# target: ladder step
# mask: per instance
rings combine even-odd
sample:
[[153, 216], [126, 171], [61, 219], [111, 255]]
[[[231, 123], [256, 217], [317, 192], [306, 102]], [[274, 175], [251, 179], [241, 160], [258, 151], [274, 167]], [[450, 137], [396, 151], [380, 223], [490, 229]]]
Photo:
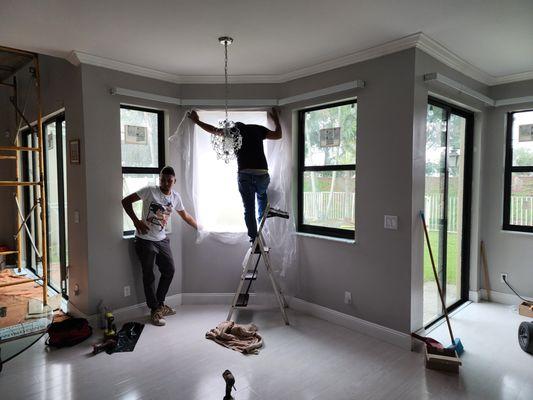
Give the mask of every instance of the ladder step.
[[247, 271], [247, 272], [245, 276], [245, 280], [256, 280], [257, 278], [257, 270], [256, 272], [252, 271]]
[[40, 150], [41, 149], [37, 147], [33, 147], [15, 146], [0, 146], [0, 150], [9, 151], [32, 151], [39, 152]]
[[289, 219], [289, 216], [288, 212], [283, 210], [277, 209], [271, 207], [267, 215], [267, 218], [276, 217], [284, 218], [285, 219]]
[[0, 250], [0, 255], [7, 255], [14, 254], [18, 254], [18, 251], [14, 250], [2, 250], [1, 252]]
[[0, 187], [11, 186], [34, 186], [41, 185], [41, 182], [34, 182], [14, 181], [0, 181]]
[[[261, 254], [258, 245], [253, 253], [254, 254]], [[264, 252], [267, 253], [270, 251], [270, 248], [266, 246], [264, 246], [263, 249]]]
[[249, 294], [245, 293], [240, 293], [236, 302], [235, 307], [246, 307], [248, 303], [249, 298]]

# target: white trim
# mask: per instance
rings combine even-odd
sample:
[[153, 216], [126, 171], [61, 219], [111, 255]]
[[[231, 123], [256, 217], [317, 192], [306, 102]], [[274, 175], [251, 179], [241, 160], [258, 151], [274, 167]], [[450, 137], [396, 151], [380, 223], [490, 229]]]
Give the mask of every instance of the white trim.
[[[320, 73], [402, 51], [411, 48], [418, 48], [448, 66], [466, 75], [487, 85], [495, 85], [533, 79], [533, 71], [495, 77], [476, 67], [449, 50], [444, 46], [421, 32], [413, 34], [356, 52], [351, 54], [285, 73], [266, 75], [236, 75], [230, 76], [230, 83], [282, 83]], [[74, 50], [65, 59], [76, 66], [83, 64], [93, 65], [151, 78], [175, 83], [194, 84], [219, 84], [224, 82], [224, 77], [220, 75], [177, 75], [110, 59]]]
[[[234, 296], [234, 293], [182, 293], [182, 305], [227, 305], [229, 312], [229, 308]], [[257, 305], [272, 307], [279, 307], [276, 299], [273, 293], [250, 293], [248, 305], [252, 306]]]
[[495, 101], [487, 96], [477, 91], [472, 89], [465, 85], [443, 75], [439, 73], [433, 72], [435, 73], [429, 73], [424, 75], [424, 82], [438, 82], [452, 89], [456, 90], [476, 99], [490, 106], [495, 106]]
[[496, 107], [516, 104], [533, 102], [533, 96], [524, 96], [526, 97], [509, 98], [505, 99], [495, 100], [495, 105]]
[[481, 110], [464, 103], [455, 100], [449, 97], [441, 95], [437, 93], [432, 91], [427, 91], [430, 96], [438, 99], [461, 108], [477, 113], [482, 112]]
[[352, 316], [318, 305], [294, 297], [289, 300], [290, 307], [297, 311], [302, 312], [327, 321], [347, 328], [381, 340], [400, 347], [406, 350], [411, 350], [412, 346], [411, 336], [407, 334]]
[[314, 65], [296, 70], [285, 74], [279, 75], [279, 83], [283, 83], [289, 81], [347, 66], [357, 63], [369, 60], [415, 47], [422, 34], [419, 32], [375, 46], [341, 57]]
[[330, 236], [320, 235], [303, 232], [294, 232], [293, 234], [297, 236], [324, 240], [342, 243], [349, 244], [355, 244], [357, 243], [355, 239], [351, 239], [341, 238]]
[[[278, 100], [274, 99], [228, 99], [228, 107], [270, 107], [278, 105]], [[186, 106], [218, 106], [222, 107], [226, 104], [224, 99], [181, 99], [181, 105]]]
[[490, 85], [495, 78], [461, 58], [441, 44], [422, 33], [419, 33], [419, 37], [416, 43], [416, 47], [446, 65], [461, 73], [487, 85]]
[[[491, 302], [499, 303], [507, 305], [519, 305], [523, 301], [514, 294], [505, 293], [493, 291], [491, 290], [490, 294], [491, 296]], [[483, 300], [487, 300], [486, 290], [481, 288], [480, 292]], [[533, 298], [522, 296], [527, 300], [533, 302]]]
[[110, 95], [118, 95], [125, 96], [150, 100], [178, 105], [181, 105], [181, 99], [177, 98], [166, 96], [159, 95], [147, 92], [140, 91], [127, 89], [118, 87], [114, 87], [110, 89]]
[[89, 315], [86, 314], [77, 308], [74, 304], [69, 301], [68, 301], [66, 305], [66, 310], [63, 311], [65, 311], [69, 314], [75, 317], [87, 319], [90, 325], [94, 328], [98, 328], [99, 326], [98, 319], [98, 315], [97, 314]]
[[480, 291], [469, 290], [469, 300], [475, 303], [479, 303], [481, 299], [481, 295]]
[[493, 78], [491, 85], [497, 85], [516, 82], [528, 80], [532, 80], [533, 78], [533, 71], [527, 71], [527, 72], [512, 74]]
[[[229, 99], [227, 104], [231, 107], [269, 107], [279, 105], [284, 105], [300, 101], [312, 99], [319, 97], [350, 90], [365, 87], [365, 82], [362, 80], [356, 80], [312, 91], [293, 96], [280, 99]], [[225, 99], [183, 99], [171, 97], [140, 91], [117, 87], [113, 87], [109, 90], [111, 95], [119, 95], [144, 99], [184, 106], [219, 106], [221, 107], [225, 105]]]
[[282, 106], [288, 104], [294, 103], [328, 95], [345, 91], [365, 87], [365, 81], [361, 80], [357, 80], [348, 82], [321, 89], [308, 92], [297, 95], [284, 98], [278, 100], [278, 105]]

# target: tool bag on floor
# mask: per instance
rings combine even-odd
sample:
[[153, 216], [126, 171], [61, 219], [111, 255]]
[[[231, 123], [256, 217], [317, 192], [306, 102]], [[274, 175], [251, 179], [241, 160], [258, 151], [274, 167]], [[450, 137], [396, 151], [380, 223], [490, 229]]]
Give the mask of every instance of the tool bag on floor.
[[73, 346], [83, 341], [92, 335], [92, 329], [86, 319], [82, 318], [71, 318], [58, 322], [54, 322], [49, 326], [48, 331], [49, 338], [46, 342], [47, 345], [59, 348]]

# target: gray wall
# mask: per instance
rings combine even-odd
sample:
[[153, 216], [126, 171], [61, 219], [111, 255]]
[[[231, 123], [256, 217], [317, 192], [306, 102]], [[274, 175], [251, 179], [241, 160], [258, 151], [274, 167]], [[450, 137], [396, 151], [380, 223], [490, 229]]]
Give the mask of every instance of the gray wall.
[[[431, 72], [440, 72], [487, 95], [502, 97], [532, 95], [523, 85], [489, 88], [464, 76], [418, 50], [412, 49], [282, 84], [270, 85], [232, 85], [231, 98], [275, 98], [291, 96], [358, 79], [366, 81], [367, 87], [285, 106], [282, 110], [282, 123], [287, 144], [294, 146], [298, 134], [295, 117], [297, 111], [308, 106], [357, 97], [358, 107], [356, 244], [302, 236], [297, 239], [297, 264], [283, 281], [290, 291], [301, 299], [407, 333], [421, 326], [423, 237], [417, 212], [423, 207], [425, 148], [425, 121], [428, 94], [436, 95], [476, 111], [476, 121], [472, 215], [471, 290], [479, 289], [478, 247], [480, 226], [489, 252], [489, 262], [494, 270], [508, 263], [495, 257], [512, 249], [522, 261], [531, 253], [531, 237], [526, 235], [505, 234], [505, 242], [493, 216], [496, 212], [501, 223], [501, 199], [503, 176], [503, 127], [502, 110], [487, 111], [483, 105], [467, 96], [423, 82], [423, 74]], [[109, 88], [115, 86], [173, 97], [205, 99], [224, 98], [223, 86], [217, 85], [178, 85], [87, 65], [77, 68], [47, 56], [48, 74], [46, 78], [48, 109], [65, 106], [69, 138], [81, 138], [83, 163], [79, 166], [69, 165], [69, 225], [71, 248], [70, 296], [72, 302], [85, 313], [94, 313], [100, 299], [113, 309], [144, 302], [139, 265], [133, 253], [131, 240], [122, 239], [122, 185], [119, 104], [129, 104], [165, 110], [167, 135], [173, 133], [185, 110], [168, 104], [109, 94]], [[209, 238], [197, 245], [195, 231], [176, 219], [170, 236], [177, 271], [170, 293], [229, 293], [235, 290], [246, 243], [230, 246]], [[182, 192], [186, 208], [191, 209], [191, 200], [185, 195], [180, 154], [167, 146], [167, 163], [175, 166], [178, 176], [177, 190]], [[383, 228], [383, 214], [398, 215], [399, 229], [392, 232]], [[527, 265], [523, 262], [519, 273], [506, 269], [517, 282], [524, 282]], [[352, 291], [353, 305], [343, 304], [344, 291]], [[72, 224], [73, 209], [80, 210], [80, 224]], [[125, 284], [131, 286], [132, 294], [127, 299], [122, 295]], [[482, 169], [481, 148], [491, 162]], [[269, 290], [268, 282], [259, 282], [258, 290]], [[80, 296], [74, 296], [72, 286], [80, 284]], [[296, 157], [288, 165], [295, 175]], [[496, 179], [494, 168], [500, 168], [501, 182]]]
[[[483, 204], [481, 238], [485, 243], [489, 269], [489, 274], [491, 290], [513, 295], [506, 285], [500, 282], [500, 273], [504, 272], [508, 273], [508, 280], [522, 296], [533, 297], [532, 273], [533, 245], [533, 234], [502, 230], [503, 220], [503, 203], [504, 181], [506, 121], [506, 112], [528, 109], [533, 109], [533, 102], [494, 108], [488, 113], [487, 122], [487, 134], [483, 149], [485, 160], [483, 174]], [[533, 81], [522, 82], [495, 86], [491, 88], [491, 96], [498, 99], [533, 96]]]
[[[167, 121], [166, 127], [171, 132], [175, 131], [177, 120], [177, 111], [171, 105], [150, 101], [110, 95], [109, 88], [116, 86], [131, 89], [151, 92], [178, 98], [179, 92], [177, 85], [122, 73], [102, 68], [82, 64], [83, 109], [85, 136], [85, 164], [87, 172], [87, 217], [89, 293], [87, 306], [81, 310], [89, 314], [96, 312], [98, 303], [103, 300], [105, 305], [113, 309], [144, 302], [144, 297], [139, 264], [134, 254], [132, 240], [123, 239], [122, 183], [120, 129], [120, 107], [121, 103], [164, 110]], [[176, 257], [176, 275], [169, 294], [179, 293], [181, 289], [181, 259]], [[176, 254], [180, 254], [179, 228], [175, 228], [171, 236], [172, 249]], [[131, 297], [124, 297], [124, 286], [131, 286]], [[72, 280], [71, 285], [77, 283]], [[164, 134], [168, 137], [168, 131]]]

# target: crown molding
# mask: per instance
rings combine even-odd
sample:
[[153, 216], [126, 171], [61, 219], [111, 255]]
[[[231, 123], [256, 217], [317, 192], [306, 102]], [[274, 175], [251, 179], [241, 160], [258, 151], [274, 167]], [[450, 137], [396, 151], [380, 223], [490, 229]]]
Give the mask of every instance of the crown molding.
[[528, 72], [513, 74], [494, 78], [494, 80], [491, 86], [522, 81], [531, 80], [533, 80], [533, 71], [528, 71]]
[[490, 85], [495, 78], [484, 71], [474, 66], [461, 58], [436, 41], [424, 34], [420, 32], [416, 47], [441, 62], [457, 71], [478, 81], [487, 85]]
[[[496, 77], [489, 74], [466, 61], [436, 41], [421, 32], [413, 34], [338, 58], [307, 67], [281, 74], [263, 75], [229, 75], [230, 83], [237, 84], [265, 84], [282, 83], [358, 63], [412, 48], [417, 48], [450, 67], [477, 81], [490, 86], [533, 79], [533, 71]], [[180, 84], [224, 84], [224, 76], [218, 75], [181, 75], [173, 74], [97, 56], [79, 51], [72, 51], [65, 59], [74, 65], [87, 64], [101, 67], [150, 78]]]

